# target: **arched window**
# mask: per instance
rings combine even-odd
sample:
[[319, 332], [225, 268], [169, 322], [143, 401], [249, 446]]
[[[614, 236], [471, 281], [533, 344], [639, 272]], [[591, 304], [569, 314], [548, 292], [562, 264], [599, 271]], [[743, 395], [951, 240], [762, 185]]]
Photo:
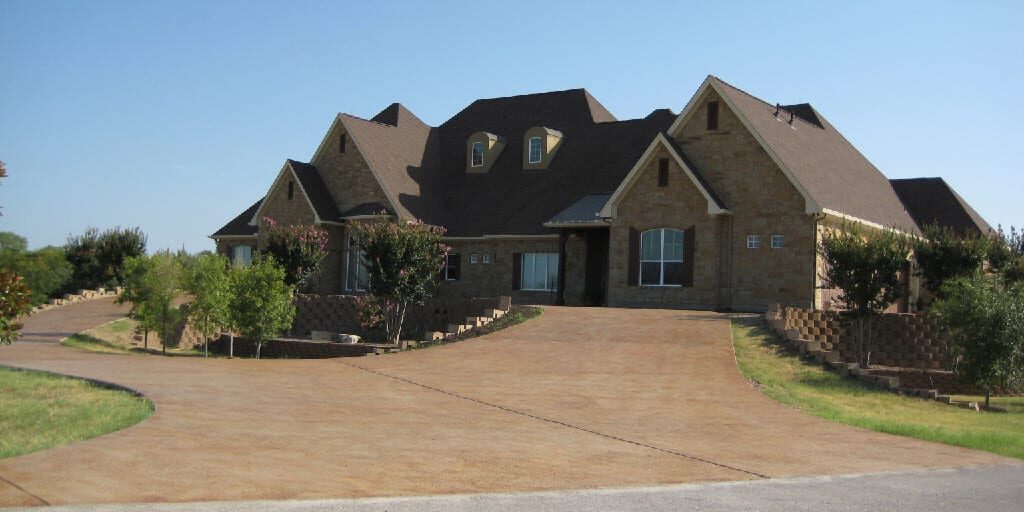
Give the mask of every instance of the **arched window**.
[[641, 236], [640, 261], [640, 284], [646, 286], [681, 286], [683, 274], [683, 256], [684, 232], [676, 229], [661, 228], [644, 231]]
[[484, 142], [474, 142], [472, 146], [471, 163], [471, 167], [479, 167], [483, 165], [484, 152], [485, 146]]
[[533, 164], [540, 163], [542, 159], [542, 139], [539, 137], [531, 137], [529, 140], [528, 163]]

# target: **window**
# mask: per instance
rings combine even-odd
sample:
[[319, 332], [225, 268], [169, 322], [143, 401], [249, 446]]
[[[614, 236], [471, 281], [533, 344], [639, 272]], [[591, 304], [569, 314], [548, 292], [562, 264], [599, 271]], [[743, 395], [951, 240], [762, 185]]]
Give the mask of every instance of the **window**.
[[760, 244], [760, 237], [757, 235], [748, 235], [747, 240], [747, 249], [755, 249], [759, 248]]
[[231, 259], [234, 264], [239, 265], [246, 266], [250, 265], [252, 256], [252, 247], [247, 245], [241, 245], [239, 246], [234, 246], [232, 249]]
[[490, 264], [492, 260], [491, 259], [491, 254], [489, 253], [484, 253], [482, 256], [482, 262], [485, 264]]
[[557, 290], [558, 272], [558, 253], [523, 253], [522, 258], [522, 265], [520, 290], [551, 291]]
[[294, 183], [293, 181], [289, 181], [287, 193], [287, 198], [288, 200], [292, 200], [294, 196]]
[[347, 138], [346, 134], [342, 133], [339, 139], [339, 149], [340, 153], [345, 153], [346, 151], [346, 146]]
[[669, 173], [669, 161], [666, 157], [659, 160], [658, 175], [658, 187], [667, 187], [668, 183]]
[[477, 264], [479, 260], [479, 255], [476, 253], [471, 253], [470, 256], [470, 263], [473, 264]]
[[771, 236], [771, 247], [774, 249], [779, 249], [784, 247], [784, 239], [783, 235], [776, 234]]
[[542, 162], [542, 141], [540, 137], [533, 137], [529, 139], [528, 150], [528, 163], [533, 164]]
[[367, 289], [368, 277], [368, 270], [366, 266], [365, 252], [358, 247], [355, 237], [349, 237], [348, 246], [346, 253], [346, 275], [345, 288], [349, 291], [364, 291]]
[[680, 286], [682, 282], [684, 232], [679, 230], [662, 228], [643, 232], [641, 236], [640, 284], [650, 286]]
[[719, 103], [716, 101], [712, 101], [707, 104], [707, 130], [718, 130], [718, 125]]
[[474, 142], [472, 146], [471, 163], [471, 167], [479, 167], [483, 165], [484, 150], [485, 146], [484, 142]]
[[448, 254], [445, 258], [445, 265], [442, 272], [442, 276], [445, 281], [454, 281], [459, 279], [460, 275], [460, 254]]

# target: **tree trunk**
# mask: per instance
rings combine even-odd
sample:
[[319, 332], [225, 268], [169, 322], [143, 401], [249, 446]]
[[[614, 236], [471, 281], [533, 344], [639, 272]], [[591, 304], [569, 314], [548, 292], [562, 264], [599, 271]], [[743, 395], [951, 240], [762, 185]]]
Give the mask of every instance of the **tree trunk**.
[[256, 359], [258, 360], [260, 359], [262, 344], [264, 343], [260, 342], [256, 342]]
[[233, 331], [229, 333], [229, 358], [233, 358], [233, 354], [234, 336]]
[[986, 389], [985, 394], [985, 410], [989, 409], [991, 392], [989, 389]]
[[149, 331], [148, 329], [144, 329], [144, 349], [148, 349], [148, 335]]

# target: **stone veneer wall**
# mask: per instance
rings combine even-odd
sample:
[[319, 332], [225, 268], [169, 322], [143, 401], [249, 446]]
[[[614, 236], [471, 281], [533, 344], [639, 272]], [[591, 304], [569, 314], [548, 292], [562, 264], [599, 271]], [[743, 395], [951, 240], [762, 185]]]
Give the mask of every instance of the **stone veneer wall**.
[[[458, 298], [510, 296], [516, 304], [553, 304], [557, 299], [557, 292], [513, 290], [513, 255], [519, 253], [559, 253], [559, 242], [557, 237], [526, 239], [500, 239], [490, 238], [445, 240], [453, 252], [460, 255], [461, 267], [460, 279], [456, 281], [444, 281], [439, 284], [436, 295], [440, 298]], [[470, 258], [473, 253], [478, 254], [478, 263], [474, 264], [470, 263]], [[483, 263], [484, 253], [491, 254], [491, 263]]]

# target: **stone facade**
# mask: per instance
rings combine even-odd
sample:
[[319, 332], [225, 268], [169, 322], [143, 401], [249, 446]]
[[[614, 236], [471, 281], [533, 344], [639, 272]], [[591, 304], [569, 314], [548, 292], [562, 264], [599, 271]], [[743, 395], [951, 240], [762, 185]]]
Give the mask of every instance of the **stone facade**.
[[[718, 279], [721, 224], [719, 218], [708, 215], [706, 200], [663, 147], [650, 159], [618, 206], [617, 215], [610, 229], [608, 297], [608, 305], [703, 308], [716, 308], [716, 291]], [[640, 262], [629, 262], [631, 230], [642, 232], [650, 229], [667, 228], [685, 230], [695, 226], [695, 246], [693, 252], [693, 286], [639, 286], [635, 283], [629, 283], [630, 265]], [[659, 187], [658, 167], [661, 159], [669, 159], [669, 177], [667, 186]]]
[[[508, 239], [496, 238], [460, 239], [446, 241], [452, 252], [460, 255], [461, 267], [459, 279], [454, 281], [444, 281], [439, 284], [437, 296], [455, 298], [502, 296], [511, 296], [515, 304], [554, 304], [557, 300], [557, 292], [518, 290], [514, 283], [514, 254], [531, 253], [559, 253], [559, 242], [556, 236], [541, 238]], [[471, 263], [471, 254], [478, 254], [478, 264]], [[491, 263], [483, 263], [485, 253], [490, 255]]]
[[[709, 89], [697, 102], [690, 118], [682, 122], [673, 136], [732, 212], [721, 227], [719, 288], [717, 308], [761, 311], [768, 303], [778, 302], [787, 305], [812, 307], [815, 291], [816, 219], [805, 212], [806, 204], [802, 195], [727, 105], [713, 90]], [[718, 130], [708, 130], [705, 104], [715, 100], [719, 103]], [[748, 235], [758, 235], [760, 246], [754, 250], [747, 247]], [[783, 248], [772, 249], [771, 239], [773, 235], [783, 235]]]
[[[335, 122], [311, 163], [318, 169], [329, 193], [336, 203], [340, 212], [345, 212], [356, 206], [367, 203], [377, 203], [387, 206], [390, 202], [355, 143], [346, 133], [342, 122]], [[345, 137], [344, 152], [341, 151], [341, 139]]]

